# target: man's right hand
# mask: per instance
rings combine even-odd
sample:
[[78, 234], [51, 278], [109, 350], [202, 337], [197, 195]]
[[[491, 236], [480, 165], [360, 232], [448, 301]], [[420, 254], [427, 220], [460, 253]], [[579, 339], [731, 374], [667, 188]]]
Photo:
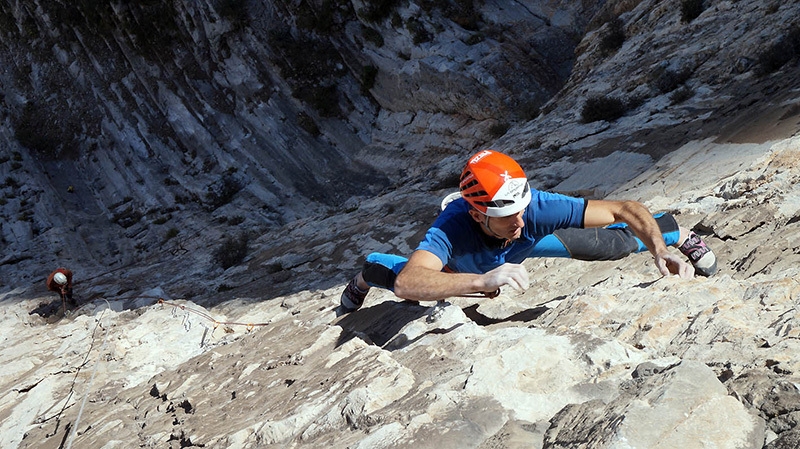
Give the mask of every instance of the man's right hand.
[[506, 263], [482, 275], [482, 279], [485, 284], [485, 291], [493, 291], [503, 286], [507, 285], [521, 292], [526, 290], [529, 286], [529, 278], [527, 270], [520, 264]]

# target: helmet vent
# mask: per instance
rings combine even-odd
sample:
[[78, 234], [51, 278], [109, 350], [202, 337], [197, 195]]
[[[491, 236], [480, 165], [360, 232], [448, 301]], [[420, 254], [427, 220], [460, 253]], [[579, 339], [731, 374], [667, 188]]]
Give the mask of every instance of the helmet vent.
[[478, 191], [470, 193], [464, 193], [464, 196], [467, 197], [473, 197], [488, 196], [487, 192], [482, 190], [480, 191]]

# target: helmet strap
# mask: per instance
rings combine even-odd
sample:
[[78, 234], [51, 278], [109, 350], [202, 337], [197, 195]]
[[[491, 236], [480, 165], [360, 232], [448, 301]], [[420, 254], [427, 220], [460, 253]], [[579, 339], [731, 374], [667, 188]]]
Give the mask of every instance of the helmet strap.
[[503, 241], [502, 247], [505, 248], [510, 242], [510, 240], [505, 238], [501, 236], [491, 229], [490, 225], [489, 224], [489, 218], [491, 218], [487, 215], [484, 215], [484, 223], [481, 224], [495, 237], [499, 239], [502, 239]]
[[503, 240], [502, 247], [506, 247], [511, 241], [500, 235], [493, 230], [490, 225], [489, 221], [490, 217], [489, 215], [479, 211], [473, 207], [470, 209], [483, 216], [483, 221], [479, 221], [477, 218], [473, 217], [485, 230], [489, 235], [493, 237], [498, 239]]

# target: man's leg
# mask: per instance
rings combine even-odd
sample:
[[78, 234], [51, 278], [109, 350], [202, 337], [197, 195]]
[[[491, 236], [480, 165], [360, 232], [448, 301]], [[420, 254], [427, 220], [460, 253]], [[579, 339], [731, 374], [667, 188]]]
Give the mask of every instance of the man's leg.
[[[534, 256], [559, 257], [569, 257], [574, 259], [591, 261], [610, 260], [620, 259], [632, 253], [647, 251], [647, 248], [641, 240], [637, 238], [627, 225], [623, 224], [616, 224], [603, 228], [571, 228], [558, 230], [538, 243], [534, 248]], [[680, 229], [674, 218], [669, 214], [659, 214], [654, 216], [667, 246], [673, 246], [678, 243], [680, 236]]]
[[363, 279], [369, 287], [378, 287], [390, 290], [394, 290], [394, 283], [397, 276], [406, 264], [408, 259], [404, 257], [395, 255], [379, 253], [372, 253], [367, 256], [362, 272]]
[[[623, 223], [601, 228], [572, 228], [558, 230], [538, 242], [533, 251], [532, 257], [567, 257], [586, 261], [617, 260], [635, 252], [647, 251], [647, 246]], [[695, 267], [696, 273], [709, 277], [717, 271], [715, 255], [694, 232], [680, 228], [673, 216], [665, 212], [654, 216], [667, 246], [676, 246], [683, 254], [687, 256]]]
[[351, 312], [356, 310], [361, 307], [370, 287], [376, 287], [393, 290], [396, 277], [408, 261], [405, 257], [388, 254], [378, 253], [371, 253], [367, 257], [363, 268], [348, 284], [342, 294], [339, 307], [337, 310], [337, 315]]

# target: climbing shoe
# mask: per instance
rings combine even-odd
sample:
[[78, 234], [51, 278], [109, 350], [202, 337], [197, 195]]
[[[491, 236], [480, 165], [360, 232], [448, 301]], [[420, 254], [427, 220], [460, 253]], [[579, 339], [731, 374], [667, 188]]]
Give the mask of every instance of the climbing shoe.
[[695, 273], [699, 275], [709, 277], [717, 272], [717, 263], [716, 258], [713, 252], [699, 236], [694, 232], [690, 230], [689, 235], [683, 244], [678, 247], [681, 253], [687, 257], [695, 268]]
[[363, 290], [358, 287], [356, 277], [354, 277], [347, 285], [342, 293], [340, 301], [340, 305], [336, 310], [337, 317], [354, 311], [360, 308], [370, 288]]

